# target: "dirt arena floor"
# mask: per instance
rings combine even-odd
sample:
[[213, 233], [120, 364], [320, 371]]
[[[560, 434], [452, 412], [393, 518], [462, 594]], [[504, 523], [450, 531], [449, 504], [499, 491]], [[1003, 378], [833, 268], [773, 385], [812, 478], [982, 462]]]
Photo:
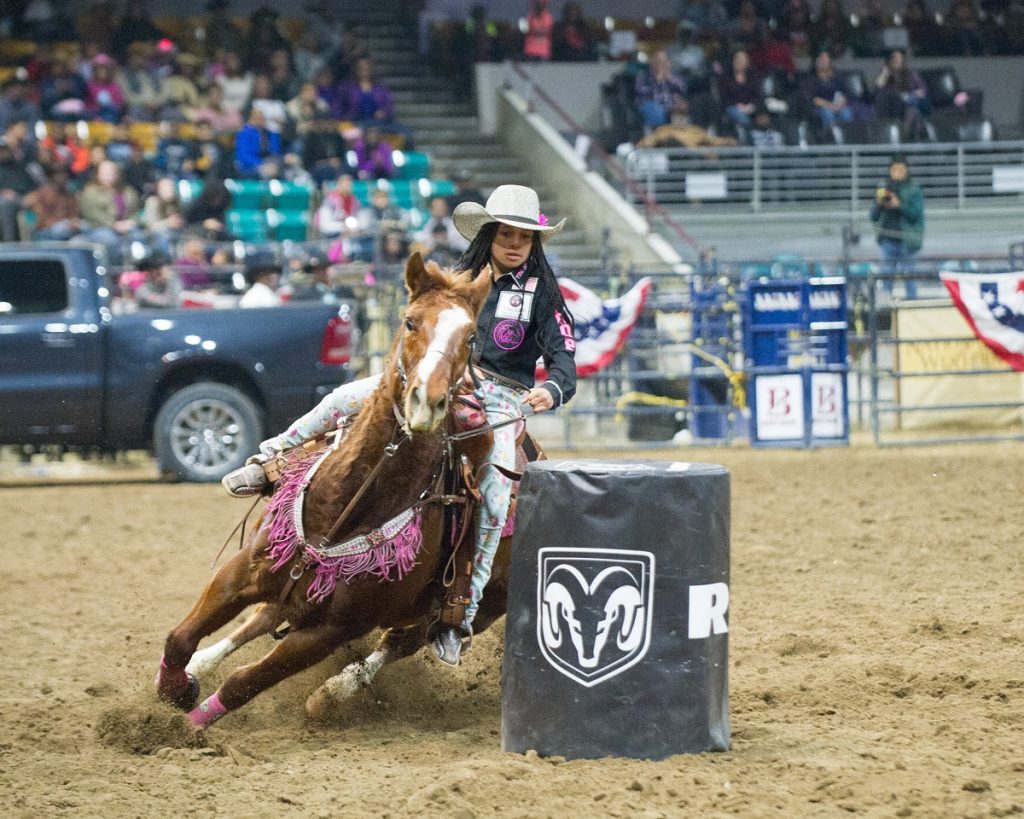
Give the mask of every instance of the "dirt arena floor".
[[[733, 501], [730, 672], [733, 749], [726, 753], [678, 756], [657, 762], [617, 759], [575, 762], [500, 751], [501, 626], [480, 637], [462, 668], [449, 672], [420, 654], [381, 672], [376, 683], [330, 723], [313, 723], [303, 714], [305, 696], [357, 654], [341, 654], [277, 687], [193, 739], [180, 714], [155, 702], [151, 685], [166, 631], [187, 611], [208, 575], [209, 562], [242, 509], [213, 486], [157, 484], [143, 466], [97, 477], [85, 468], [67, 480], [15, 471], [0, 485], [0, 509], [5, 531], [0, 592], [0, 816], [447, 817], [873, 816], [984, 817], [1024, 813], [1024, 514], [1024, 445], [979, 445], [906, 451], [865, 448], [811, 452], [728, 450], [659, 451], [651, 456], [722, 463], [732, 471]], [[229, 659], [247, 662], [268, 649], [266, 637]]]

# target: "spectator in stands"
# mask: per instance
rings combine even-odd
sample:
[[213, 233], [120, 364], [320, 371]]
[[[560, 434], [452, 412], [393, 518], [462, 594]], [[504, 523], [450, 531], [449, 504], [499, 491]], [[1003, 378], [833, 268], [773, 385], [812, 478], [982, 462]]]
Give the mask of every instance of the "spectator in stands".
[[940, 28], [933, 15], [928, 12], [923, 0], [909, 0], [902, 14], [902, 22], [908, 33], [909, 40], [915, 55], [924, 56], [940, 54], [943, 48], [943, 37]]
[[591, 61], [597, 58], [595, 38], [584, 16], [580, 2], [567, 2], [562, 10], [561, 18], [554, 28], [552, 47], [552, 59], [558, 61]]
[[691, 122], [689, 115], [689, 103], [684, 97], [673, 111], [670, 122], [653, 130], [637, 143], [636, 148], [671, 147], [679, 147], [694, 148], [706, 146], [732, 146], [738, 144], [735, 138], [714, 136], [705, 128]]
[[229, 12], [230, 5], [229, 0], [207, 0], [206, 7], [209, 12], [204, 43], [207, 57], [211, 59], [218, 49], [223, 49], [231, 53], [240, 54], [244, 46], [244, 38], [242, 33], [235, 24]]
[[339, 295], [332, 286], [331, 269], [331, 261], [317, 248], [313, 248], [302, 260], [300, 269], [291, 274], [287, 283], [282, 289], [282, 295], [291, 302], [314, 301], [333, 304], [339, 303]]
[[185, 52], [175, 54], [173, 72], [167, 79], [167, 95], [170, 108], [166, 116], [180, 122], [189, 119], [194, 111], [199, 108], [202, 98], [198, 85], [201, 63], [201, 59], [195, 55]]
[[249, 32], [244, 49], [243, 63], [247, 69], [256, 73], [267, 73], [271, 68], [270, 58], [273, 51], [283, 48], [290, 56], [291, 46], [278, 29], [277, 22], [279, 15], [276, 10], [263, 6], [253, 13]]
[[38, 159], [43, 170], [48, 174], [56, 165], [63, 165], [69, 169], [73, 180], [77, 178], [89, 169], [89, 151], [75, 133], [75, 129], [60, 121], [45, 123], [45, 133], [37, 144]]
[[23, 120], [15, 120], [9, 124], [3, 133], [2, 138], [9, 145], [16, 160], [25, 165], [30, 173], [42, 180], [42, 171], [37, 162], [38, 156], [38, 147], [33, 133], [29, 128], [29, 124]]
[[161, 250], [154, 250], [136, 264], [138, 268], [146, 273], [145, 279], [135, 291], [135, 301], [139, 308], [160, 308], [167, 309], [180, 307], [182, 302], [182, 287], [170, 266], [170, 258]]
[[235, 148], [235, 167], [238, 175], [245, 178], [261, 178], [268, 179], [276, 177], [283, 161], [283, 154], [280, 134], [267, 128], [263, 110], [259, 107], [253, 107], [249, 115], [248, 124], [237, 133]]
[[366, 129], [362, 137], [352, 145], [355, 158], [355, 169], [357, 176], [361, 179], [390, 179], [394, 174], [394, 165], [391, 145], [383, 140], [381, 130], [374, 125]]
[[720, 0], [690, 0], [684, 3], [680, 18], [692, 24], [693, 29], [698, 36], [723, 32], [728, 25], [729, 17], [724, 5]]
[[109, 122], [119, 122], [125, 110], [125, 100], [123, 90], [115, 75], [116, 64], [111, 56], [101, 53], [92, 58], [92, 77], [87, 84], [87, 109], [93, 117]]
[[187, 178], [193, 178], [195, 174], [194, 162], [196, 157], [196, 147], [192, 140], [180, 136], [173, 122], [165, 120], [158, 123], [159, 139], [156, 150], [155, 165], [159, 172], [176, 180]]
[[98, 164], [94, 179], [84, 186], [79, 199], [82, 217], [92, 226], [86, 235], [91, 240], [106, 246], [111, 264], [118, 265], [123, 261], [122, 243], [141, 237], [138, 227], [139, 197], [135, 190], [123, 182], [119, 166], [111, 160], [105, 159]]
[[389, 192], [382, 188], [375, 188], [371, 194], [370, 205], [360, 208], [356, 215], [357, 225], [357, 233], [353, 238], [353, 258], [364, 261], [372, 261], [377, 237], [386, 230], [395, 230], [404, 233], [408, 227], [408, 216], [402, 209], [392, 204]]
[[154, 193], [146, 198], [143, 208], [142, 224], [151, 235], [156, 246], [168, 254], [179, 238], [185, 225], [182, 203], [178, 191], [178, 187], [175, 178], [164, 176], [156, 182]]
[[280, 306], [283, 302], [277, 291], [277, 287], [280, 280], [280, 267], [270, 251], [259, 251], [247, 257], [245, 267], [245, 277], [249, 287], [240, 300], [238, 306], [242, 308], [259, 308]]
[[338, 129], [338, 124], [325, 113], [318, 113], [314, 118], [308, 132], [303, 135], [301, 149], [302, 164], [310, 173], [315, 183], [319, 186], [337, 179], [343, 174], [350, 174], [352, 169], [348, 165], [348, 146]]
[[18, 218], [22, 209], [24, 197], [37, 187], [36, 182], [28, 172], [24, 164], [16, 159], [10, 145], [4, 140], [0, 140], [0, 241], [7, 242], [17, 241], [21, 238]]
[[229, 178], [234, 170], [232, 154], [222, 141], [217, 139], [209, 121], [201, 120], [196, 123], [196, 135], [193, 141], [194, 172], [196, 176], [206, 177], [212, 174], [221, 178]]
[[143, 43], [136, 43], [129, 46], [126, 66], [122, 68], [119, 79], [124, 93], [127, 114], [133, 121], [157, 121], [163, 118], [168, 96], [164, 77], [150, 67], [148, 60], [149, 47]]
[[835, 129], [839, 124], [852, 122], [854, 118], [853, 112], [843, 91], [842, 77], [835, 71], [830, 53], [823, 50], [815, 59], [815, 75], [810, 87], [811, 101], [819, 118], [821, 128], [824, 132], [833, 134], [837, 143], [843, 142], [841, 132], [837, 135]]
[[429, 247], [435, 243], [434, 230], [439, 227], [446, 231], [446, 245], [460, 252], [468, 248], [469, 242], [464, 239], [455, 227], [453, 223], [447, 201], [444, 197], [436, 196], [430, 200], [429, 209], [430, 216], [421, 229], [414, 234], [413, 239]]
[[782, 16], [779, 22], [779, 29], [784, 32], [790, 43], [794, 56], [799, 57], [805, 57], [810, 53], [811, 23], [810, 10], [806, 0], [787, 0], [782, 9]]
[[85, 80], [76, 70], [74, 59], [66, 54], [54, 58], [50, 75], [43, 83], [40, 92], [40, 103], [44, 117], [51, 120], [70, 121], [83, 118], [86, 114], [86, 102], [88, 90]]
[[425, 257], [426, 261], [433, 261], [442, 267], [454, 267], [465, 250], [457, 248], [450, 243], [447, 228], [442, 224], [434, 224], [429, 235], [429, 240], [425, 244], [426, 250]]
[[946, 32], [947, 54], [959, 56], [978, 56], [986, 53], [985, 42], [981, 28], [981, 20], [977, 9], [971, 0], [953, 0], [946, 14]]
[[817, 17], [814, 21], [811, 30], [811, 49], [816, 54], [826, 50], [834, 60], [847, 54], [850, 38], [850, 23], [848, 15], [844, 12], [840, 0], [822, 0]]
[[300, 82], [312, 81], [320, 69], [326, 65], [327, 61], [326, 45], [319, 29], [312, 27], [304, 30], [301, 34], [292, 56], [294, 72]]
[[530, 4], [526, 19], [526, 30], [524, 34], [522, 54], [524, 59], [530, 61], [550, 61], [552, 56], [552, 41], [554, 26], [554, 19], [549, 7], [548, 0], [530, 0]]
[[413, 139], [411, 129], [394, 119], [394, 105], [393, 96], [389, 88], [375, 79], [373, 65], [369, 58], [362, 58], [357, 62], [354, 79], [339, 86], [336, 101], [336, 109], [331, 112], [338, 119], [356, 122], [363, 130], [373, 125], [387, 132], [402, 135], [405, 139], [405, 148], [408, 150], [413, 148]]
[[146, 8], [144, 0], [128, 0], [123, 16], [114, 33], [111, 43], [111, 52], [120, 59], [124, 59], [131, 44], [136, 43], [155, 43], [166, 38], [166, 34], [153, 23]]
[[131, 141], [131, 157], [122, 167], [122, 179], [141, 196], [147, 195], [152, 188], [158, 175], [155, 165], [146, 155], [141, 145], [136, 141]]
[[35, 223], [32, 238], [38, 240], [49, 240], [66, 241], [79, 234], [83, 228], [77, 199], [69, 186], [71, 176], [69, 168], [60, 162], [50, 167], [48, 182], [26, 195], [23, 202], [25, 208], [32, 211], [35, 217]]
[[765, 106], [759, 106], [754, 113], [750, 133], [750, 142], [754, 147], [763, 148], [775, 148], [782, 147], [785, 143], [784, 136], [775, 123], [771, 113]]
[[227, 51], [224, 56], [223, 73], [215, 78], [215, 82], [223, 88], [223, 97], [222, 104], [224, 108], [241, 113], [252, 95], [253, 77], [251, 73], [243, 71], [241, 61], [237, 53]]
[[472, 202], [482, 205], [486, 204], [486, 198], [481, 191], [475, 184], [475, 177], [471, 169], [466, 166], [457, 170], [454, 176], [455, 192], [446, 198], [449, 212], [454, 212], [455, 207], [464, 202]]
[[890, 19], [885, 8], [884, 0], [867, 0], [865, 8], [860, 18], [859, 35], [854, 45], [855, 56], [879, 56], [886, 55], [885, 32], [890, 26]]
[[651, 58], [649, 71], [638, 73], [636, 80], [636, 103], [642, 118], [646, 132], [668, 123], [672, 112], [686, 96], [686, 87], [675, 74], [667, 54], [664, 50], [658, 50]]
[[338, 177], [334, 186], [325, 192], [323, 199], [317, 211], [317, 225], [320, 235], [326, 238], [334, 238], [348, 236], [354, 229], [357, 223], [355, 216], [362, 205], [353, 192], [353, 177], [346, 173]]
[[243, 126], [243, 118], [238, 110], [228, 108], [223, 104], [224, 96], [224, 88], [220, 83], [214, 82], [208, 88], [205, 101], [201, 103], [199, 108], [192, 112], [192, 121], [209, 123], [215, 134], [233, 134]]
[[299, 144], [293, 149], [302, 152], [302, 141], [313, 128], [317, 118], [330, 119], [330, 109], [328, 104], [318, 96], [316, 85], [311, 82], [303, 83], [296, 95], [288, 99], [285, 105], [286, 113], [292, 124], [296, 139]]
[[875, 80], [876, 93], [875, 100], [876, 114], [881, 118], [901, 120], [902, 126], [902, 136], [905, 140], [918, 138], [925, 129], [924, 124], [926, 118], [931, 112], [931, 104], [927, 94], [927, 89], [919, 74], [907, 65], [905, 51], [901, 49], [892, 49]]
[[17, 37], [37, 42], [57, 40], [61, 40], [73, 25], [72, 21], [61, 13], [51, 0], [29, 0], [15, 5], [21, 5], [20, 15], [12, 23], [12, 34]]
[[284, 133], [289, 124], [288, 114], [284, 102], [272, 96], [269, 77], [264, 74], [258, 74], [253, 77], [252, 93], [246, 109], [246, 117], [253, 110], [259, 109], [263, 112], [266, 129], [280, 135]]
[[770, 75], [784, 80], [785, 92], [796, 84], [796, 67], [792, 47], [788, 38], [782, 33], [777, 30], [773, 31], [764, 27], [760, 32], [760, 39], [749, 55], [751, 64], [759, 76]]
[[212, 275], [212, 269], [207, 257], [203, 240], [198, 238], [189, 238], [181, 244], [180, 253], [174, 264], [178, 274], [178, 278], [184, 290], [199, 291], [215, 289], [215, 282]]
[[6, 131], [11, 124], [18, 121], [25, 121], [32, 129], [40, 119], [40, 108], [31, 98], [27, 72], [22, 68], [18, 68], [6, 81], [3, 85], [3, 92], [0, 96], [0, 132]]
[[729, 46], [734, 50], [741, 49], [750, 52], [762, 42], [763, 34], [767, 29], [767, 22], [758, 16], [756, 5], [752, 0], [741, 0], [738, 16], [727, 27]]
[[752, 123], [752, 114], [762, 102], [760, 81], [751, 68], [748, 54], [741, 50], [733, 54], [731, 71], [719, 78], [719, 96], [729, 121], [738, 128], [749, 129]]
[[[878, 243], [882, 252], [884, 263], [883, 272], [890, 276], [907, 276], [915, 271], [916, 257], [922, 245], [925, 222], [923, 193], [919, 185], [911, 179], [909, 167], [904, 156], [897, 154], [891, 158], [888, 178], [877, 188], [875, 200], [871, 207], [869, 215], [875, 226]], [[904, 285], [907, 298], [916, 298], [916, 282], [910, 278], [905, 278]], [[885, 283], [887, 290], [892, 291], [892, 279]]]
[[205, 178], [202, 192], [190, 203], [185, 212], [186, 230], [210, 241], [225, 241], [231, 238], [226, 227], [226, 214], [232, 203], [232, 195], [222, 179], [215, 176]]
[[294, 73], [290, 53], [285, 49], [279, 48], [270, 53], [270, 70], [268, 76], [270, 84], [270, 91], [273, 98], [286, 102], [298, 96], [303, 81]]
[[694, 79], [704, 77], [707, 69], [707, 59], [704, 49], [694, 41], [694, 23], [683, 19], [678, 25], [677, 32], [677, 43], [665, 49], [674, 68], [687, 82], [687, 90], [692, 92], [692, 84]]

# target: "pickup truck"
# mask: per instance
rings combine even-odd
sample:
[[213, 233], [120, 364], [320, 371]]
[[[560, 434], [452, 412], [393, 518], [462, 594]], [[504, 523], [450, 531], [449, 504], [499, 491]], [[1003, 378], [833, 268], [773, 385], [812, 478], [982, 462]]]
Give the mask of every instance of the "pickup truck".
[[266, 309], [153, 309], [119, 313], [111, 274], [104, 267], [103, 256], [90, 246], [67, 244], [0, 244], [0, 445], [108, 452], [147, 449], [155, 454], [160, 472], [175, 479], [202, 482], [215, 481], [244, 462], [264, 438], [279, 431], [351, 376], [350, 363], [355, 338], [355, 304], [294, 303]]

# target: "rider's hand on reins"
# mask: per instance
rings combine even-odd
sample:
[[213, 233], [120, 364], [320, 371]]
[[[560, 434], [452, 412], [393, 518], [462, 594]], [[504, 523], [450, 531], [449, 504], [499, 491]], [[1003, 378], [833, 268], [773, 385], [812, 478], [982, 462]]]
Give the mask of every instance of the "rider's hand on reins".
[[554, 408], [554, 400], [550, 392], [546, 389], [542, 387], [534, 387], [527, 392], [521, 399], [521, 403], [528, 406], [535, 413], [539, 413]]

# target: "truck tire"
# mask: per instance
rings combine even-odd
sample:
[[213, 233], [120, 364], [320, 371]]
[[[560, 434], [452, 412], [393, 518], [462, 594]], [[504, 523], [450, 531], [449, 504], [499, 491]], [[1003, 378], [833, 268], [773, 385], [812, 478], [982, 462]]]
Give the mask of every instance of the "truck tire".
[[198, 382], [176, 391], [166, 399], [155, 419], [153, 437], [158, 467], [162, 473], [181, 480], [193, 482], [216, 482], [229, 472], [243, 465], [248, 456], [255, 453], [262, 438], [261, 412], [250, 397], [236, 388], [215, 382]]

